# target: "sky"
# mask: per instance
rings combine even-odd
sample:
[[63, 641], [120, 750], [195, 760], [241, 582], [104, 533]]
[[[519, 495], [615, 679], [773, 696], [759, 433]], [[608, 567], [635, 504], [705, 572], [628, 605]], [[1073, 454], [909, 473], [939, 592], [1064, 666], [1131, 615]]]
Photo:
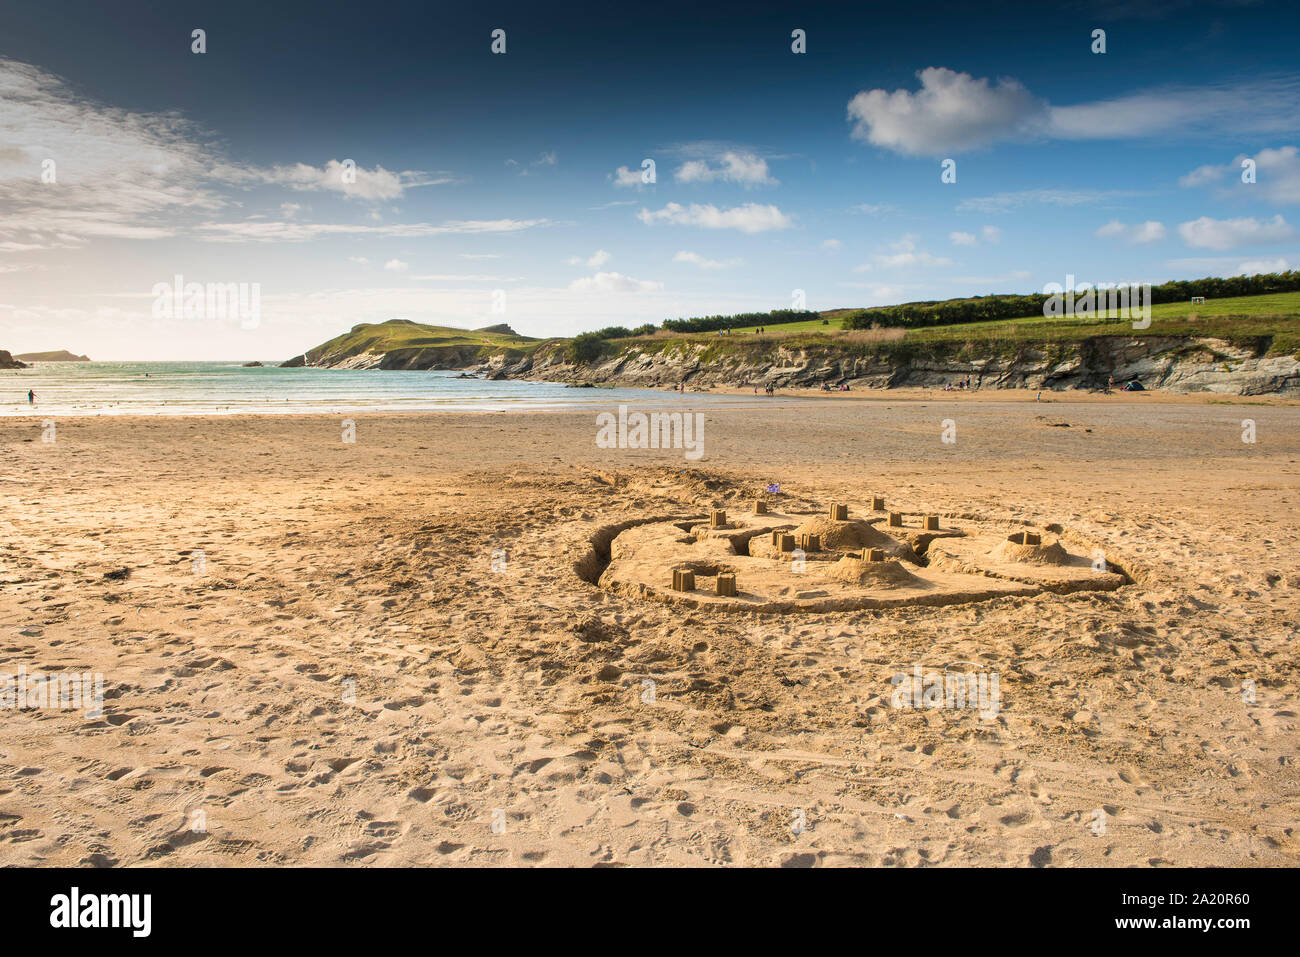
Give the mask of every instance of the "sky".
[[[16, 353], [64, 348], [102, 360], [287, 359], [358, 324], [396, 318], [469, 328], [505, 322], [522, 335], [544, 337], [681, 316], [801, 307], [823, 309], [1004, 292], [1036, 292], [1052, 281], [1147, 282], [1300, 268], [1300, 21], [1291, 2], [940, 3], [656, 3], [608, 5], [375, 3], [0, 2], [0, 348]], [[257, 284], [258, 316], [185, 315], [160, 288], [161, 284]]]

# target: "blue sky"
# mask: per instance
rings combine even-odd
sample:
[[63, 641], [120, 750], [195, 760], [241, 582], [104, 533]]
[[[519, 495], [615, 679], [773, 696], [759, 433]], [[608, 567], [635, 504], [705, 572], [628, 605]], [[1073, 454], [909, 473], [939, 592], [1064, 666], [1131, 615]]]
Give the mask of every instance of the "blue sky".
[[[68, 348], [102, 358], [287, 358], [359, 322], [397, 318], [470, 327], [506, 321], [524, 335], [545, 336], [682, 315], [790, 307], [796, 289], [813, 309], [1041, 288], [1066, 279], [1149, 282], [1300, 266], [1300, 85], [1295, 18], [1287, 4], [1164, 2], [1052, 5], [672, 4], [557, 10], [511, 3], [448, 11], [437, 4], [56, 3], [0, 6], [0, 349]], [[198, 283], [259, 283], [262, 316], [252, 329], [220, 317], [181, 319], [155, 316], [153, 287], [177, 274]], [[495, 28], [506, 30], [506, 54], [490, 52]], [[943, 160], [956, 161], [956, 183], [940, 182]], [[1255, 161], [1256, 183], [1241, 182], [1241, 160]], [[193, 29], [206, 31], [206, 53], [191, 52]], [[794, 29], [806, 31], [806, 54], [791, 52]], [[656, 183], [641, 183], [642, 160], [654, 160]], [[1094, 29], [1106, 30], [1106, 53], [1092, 53]], [[343, 160], [356, 163], [356, 182], [344, 183]]]

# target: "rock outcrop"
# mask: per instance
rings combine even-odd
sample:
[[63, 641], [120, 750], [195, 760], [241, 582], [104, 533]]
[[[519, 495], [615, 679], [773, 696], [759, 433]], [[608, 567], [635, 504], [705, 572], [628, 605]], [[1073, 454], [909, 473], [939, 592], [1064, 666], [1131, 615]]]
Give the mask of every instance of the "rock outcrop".
[[16, 359], [7, 351], [0, 350], [0, 369], [18, 369], [27, 368], [27, 364]]
[[472, 367], [473, 371], [490, 378], [514, 378], [663, 388], [683, 382], [698, 386], [752, 384], [789, 388], [848, 385], [852, 388], [938, 387], [967, 378], [985, 388], [1073, 389], [1102, 388], [1112, 376], [1117, 386], [1135, 380], [1146, 388], [1178, 392], [1213, 392], [1228, 395], [1300, 394], [1300, 361], [1293, 355], [1269, 353], [1266, 340], [1245, 346], [1211, 338], [1114, 336], [1059, 343], [1033, 343], [1009, 352], [977, 356], [911, 349], [866, 353], [833, 344], [795, 349], [775, 345], [767, 350], [718, 351], [711, 343], [684, 340], [668, 347], [632, 345], [591, 363], [572, 363], [561, 348], [545, 348], [525, 357], [495, 356]]
[[91, 361], [87, 355], [76, 355], [66, 350], [21, 354], [14, 357], [15, 359], [30, 362], [87, 362]]

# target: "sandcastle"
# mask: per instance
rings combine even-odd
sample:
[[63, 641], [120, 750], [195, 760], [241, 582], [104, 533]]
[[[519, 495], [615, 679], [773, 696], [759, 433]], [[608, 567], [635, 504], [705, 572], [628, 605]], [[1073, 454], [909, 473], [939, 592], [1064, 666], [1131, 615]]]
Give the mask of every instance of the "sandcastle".
[[960, 603], [1042, 593], [1114, 590], [1129, 581], [1121, 571], [1093, 558], [1097, 548], [1079, 540], [1067, 548], [1056, 525], [1046, 528], [1058, 535], [1049, 540], [1044, 532], [973, 518], [947, 519], [922, 511], [920, 523], [904, 527], [902, 511], [883, 512], [884, 496], [872, 495], [869, 509], [837, 501], [820, 511], [785, 511], [778, 505], [755, 501], [752, 515], [707, 507], [701, 517], [650, 519], [611, 527], [606, 558], [595, 555], [579, 565], [583, 577], [615, 593], [721, 611], [805, 612]]

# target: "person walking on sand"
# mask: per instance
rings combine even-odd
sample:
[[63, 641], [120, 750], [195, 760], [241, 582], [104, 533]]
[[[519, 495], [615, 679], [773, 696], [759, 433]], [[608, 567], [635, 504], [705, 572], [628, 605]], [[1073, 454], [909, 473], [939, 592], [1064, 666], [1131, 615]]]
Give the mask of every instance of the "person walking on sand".
[[1106, 387], [1105, 394], [1109, 395], [1112, 391], [1114, 382], [1113, 375], [1108, 376], [1108, 382]]

